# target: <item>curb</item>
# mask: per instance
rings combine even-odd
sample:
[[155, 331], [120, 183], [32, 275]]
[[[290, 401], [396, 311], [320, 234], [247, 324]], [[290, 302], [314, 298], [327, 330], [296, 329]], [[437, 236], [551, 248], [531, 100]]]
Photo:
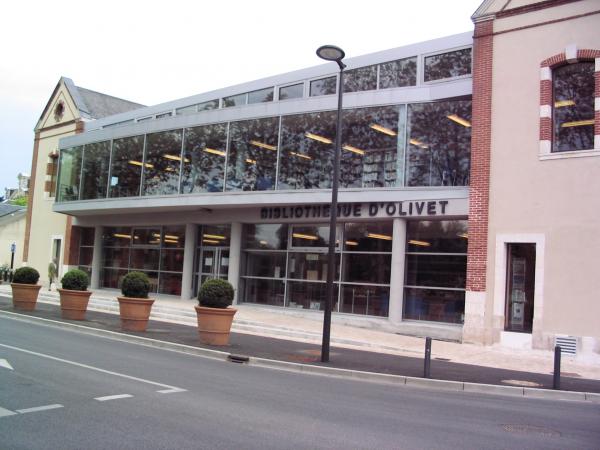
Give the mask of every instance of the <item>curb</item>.
[[[248, 357], [247, 365], [299, 373], [332, 377], [395, 385], [403, 385], [419, 388], [425, 388], [449, 391], [544, 399], [589, 402], [600, 404], [600, 394], [583, 392], [567, 391], [557, 391], [545, 389], [529, 388], [421, 378], [329, 367], [325, 367], [256, 357]], [[41, 324], [48, 327], [61, 328], [109, 339], [182, 353], [222, 361], [231, 361], [238, 357], [227, 352], [196, 347], [187, 345], [126, 334], [113, 331], [100, 329], [6, 311], [0, 311], [0, 316], [28, 323]]]

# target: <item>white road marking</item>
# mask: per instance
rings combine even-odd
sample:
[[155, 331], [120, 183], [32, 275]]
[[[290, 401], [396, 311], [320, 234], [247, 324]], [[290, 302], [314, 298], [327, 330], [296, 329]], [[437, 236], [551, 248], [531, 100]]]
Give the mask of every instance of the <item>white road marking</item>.
[[175, 389], [160, 390], [156, 392], [163, 394], [167, 394], [179, 392], [185, 392], [185, 389], [177, 388], [173, 388]]
[[60, 404], [51, 404], [53, 405], [48, 405], [42, 406], [23, 409], [15, 410], [19, 413], [22, 414], [41, 411], [63, 408], [64, 406]]
[[0, 407], [0, 417], [10, 416], [12, 415], [16, 415], [17, 413], [4, 408]]
[[94, 398], [96, 400], [101, 402], [108, 401], [112, 400], [125, 398], [129, 398], [133, 397], [132, 395], [128, 394], [120, 394], [116, 395], [106, 396]]
[[11, 370], [15, 370], [13, 368], [10, 364], [6, 359], [0, 359], [0, 367], [3, 367]]
[[0, 347], [8, 348], [17, 351], [33, 355], [68, 364], [111, 375], [116, 376], [135, 381], [165, 388], [167, 391], [176, 392], [185, 392], [186, 390], [181, 388], [152, 381], [132, 376], [111, 371], [80, 363], [32, 351], [8, 345], [4, 344], [0, 344]]

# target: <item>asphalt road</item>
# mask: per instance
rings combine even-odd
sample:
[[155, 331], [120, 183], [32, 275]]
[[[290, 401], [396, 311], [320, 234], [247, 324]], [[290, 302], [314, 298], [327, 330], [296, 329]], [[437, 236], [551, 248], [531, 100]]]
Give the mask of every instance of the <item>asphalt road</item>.
[[285, 449], [289, 448], [374, 449], [518, 448], [600, 449], [600, 404], [447, 392], [371, 383], [280, 371], [208, 359], [106, 339], [61, 329], [0, 318], [0, 449], [189, 449]]

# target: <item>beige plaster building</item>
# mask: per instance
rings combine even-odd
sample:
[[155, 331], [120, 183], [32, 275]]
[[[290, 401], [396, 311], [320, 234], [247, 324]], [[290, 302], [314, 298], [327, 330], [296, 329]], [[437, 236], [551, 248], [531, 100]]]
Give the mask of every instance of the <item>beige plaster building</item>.
[[11, 247], [15, 243], [14, 267], [18, 267], [21, 265], [23, 250], [23, 241], [25, 230], [26, 214], [27, 208], [3, 203], [0, 206], [0, 266], [6, 265], [10, 266], [12, 254]]
[[[600, 352], [600, 278], [598, 274], [600, 247], [600, 45], [600, 3], [594, 0], [572, 1], [525, 1], [487, 0], [475, 13], [472, 161], [478, 162], [480, 178], [472, 176], [470, 221], [488, 222], [488, 227], [469, 229], [470, 272], [465, 309], [464, 340], [520, 348], [549, 349], [562, 340], [582, 357], [598, 357]], [[485, 200], [489, 186], [489, 205]], [[482, 247], [488, 251], [476, 254]]]

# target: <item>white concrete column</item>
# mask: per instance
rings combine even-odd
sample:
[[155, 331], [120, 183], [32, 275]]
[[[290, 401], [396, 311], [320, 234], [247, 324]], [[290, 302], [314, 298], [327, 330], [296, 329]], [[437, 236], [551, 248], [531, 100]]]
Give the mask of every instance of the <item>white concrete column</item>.
[[228, 271], [228, 280], [232, 285], [235, 291], [234, 304], [238, 303], [239, 280], [241, 259], [242, 231], [242, 224], [238, 222], [231, 223], [230, 240], [229, 262]]
[[194, 298], [196, 293], [192, 292], [194, 276], [194, 261], [197, 244], [197, 224], [186, 224], [183, 269], [181, 291], [181, 300], [188, 300]]
[[395, 218], [393, 221], [393, 236], [392, 249], [391, 270], [390, 289], [389, 312], [389, 320], [393, 323], [400, 323], [402, 320], [402, 316], [404, 292], [404, 282], [406, 238], [406, 220]]
[[90, 289], [100, 289], [100, 276], [102, 268], [102, 256], [103, 251], [102, 244], [103, 226], [95, 226], [94, 233], [94, 244], [92, 264], [92, 270], [90, 284]]

